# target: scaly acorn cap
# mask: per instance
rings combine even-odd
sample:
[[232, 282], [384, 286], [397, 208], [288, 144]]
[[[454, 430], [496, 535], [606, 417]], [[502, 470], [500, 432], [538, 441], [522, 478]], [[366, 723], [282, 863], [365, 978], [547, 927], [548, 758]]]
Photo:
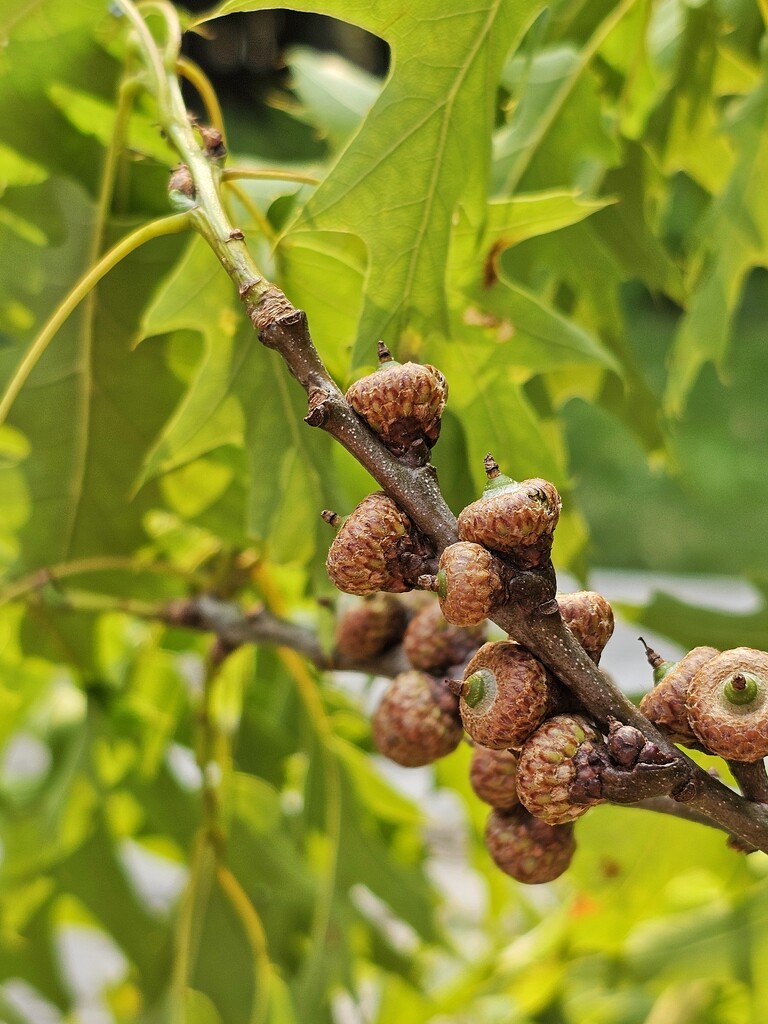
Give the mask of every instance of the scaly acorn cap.
[[535, 816], [553, 825], [575, 820], [600, 800], [598, 796], [588, 802], [575, 802], [570, 788], [579, 781], [579, 766], [575, 755], [582, 757], [586, 751], [594, 749], [601, 743], [601, 736], [595, 727], [581, 715], [555, 715], [543, 723], [523, 745], [518, 768], [517, 786], [520, 802]]
[[459, 709], [465, 729], [475, 743], [495, 749], [519, 748], [540, 724], [560, 706], [564, 698], [564, 691], [539, 661], [524, 648], [513, 641], [497, 641], [484, 644], [470, 661], [460, 682], [447, 680], [448, 686], [460, 695]]
[[612, 608], [608, 600], [597, 592], [589, 591], [580, 591], [568, 594], [559, 594], [556, 598], [562, 618], [591, 659], [598, 665], [602, 652], [614, 632], [614, 616]]
[[[379, 491], [366, 497], [341, 524], [327, 556], [326, 567], [330, 579], [339, 590], [350, 594], [365, 595], [380, 591], [398, 593], [412, 589], [404, 567], [403, 556], [413, 552], [415, 529], [407, 516], [390, 497]], [[323, 512], [323, 518], [335, 525], [332, 513]]]
[[473, 542], [509, 556], [520, 569], [531, 569], [546, 563], [550, 556], [554, 531], [558, 521], [562, 504], [559, 493], [552, 483], [539, 477], [519, 482], [501, 473], [493, 457], [489, 453], [484, 460], [488, 479], [482, 497], [461, 511], [457, 524], [460, 540]]
[[374, 744], [379, 752], [402, 766], [415, 767], [429, 764], [452, 752], [461, 742], [463, 732], [457, 709], [457, 700], [437, 679], [421, 671], [411, 670], [399, 674], [392, 680], [372, 718], [372, 732]]
[[406, 610], [399, 599], [390, 593], [377, 593], [363, 598], [343, 611], [337, 621], [335, 635], [335, 656], [339, 663], [359, 663], [375, 657], [388, 649], [401, 639], [406, 628], [407, 618]]
[[487, 549], [478, 544], [463, 541], [445, 547], [440, 557], [438, 572], [435, 577], [421, 576], [418, 581], [420, 586], [437, 592], [442, 612], [447, 621], [457, 626], [474, 626], [488, 618], [493, 610], [504, 598], [504, 586], [499, 562]]
[[402, 364], [393, 359], [386, 346], [379, 341], [379, 369], [350, 385], [345, 397], [355, 411], [381, 439], [384, 444], [396, 455], [402, 455], [420, 441], [430, 449], [439, 437], [442, 413], [446, 402], [448, 387], [443, 374], [432, 365], [409, 362]]
[[[693, 649], [677, 662], [664, 670], [661, 679], [651, 691], [643, 696], [639, 706], [642, 713], [659, 727], [673, 742], [696, 748], [699, 744], [697, 736], [690, 724], [686, 704], [686, 695], [690, 680], [705, 666], [720, 653], [717, 649], [707, 646], [701, 646]], [[669, 665], [651, 650], [651, 656], [655, 655], [656, 664], [648, 659], [654, 668], [654, 673], [664, 665]]]
[[552, 881], [564, 873], [570, 865], [576, 846], [572, 823], [552, 826], [533, 816], [523, 806], [519, 805], [507, 811], [494, 810], [489, 817], [484, 836], [486, 846], [497, 866], [504, 872], [522, 883], [535, 884]]
[[707, 751], [732, 761], [753, 762], [768, 756], [768, 654], [750, 648], [742, 647], [723, 652], [706, 663], [689, 682], [685, 699], [689, 722], [698, 740]]
[[485, 637], [485, 627], [478, 625], [464, 628], [449, 623], [444, 617], [438, 602], [433, 600], [415, 614], [408, 624], [403, 637], [403, 651], [413, 667], [425, 671], [437, 673], [462, 664], [482, 644]]
[[516, 785], [517, 769], [519, 758], [515, 752], [507, 749], [496, 750], [478, 745], [473, 745], [470, 769], [470, 783], [474, 792], [481, 800], [495, 808], [504, 810], [509, 809], [519, 803]]

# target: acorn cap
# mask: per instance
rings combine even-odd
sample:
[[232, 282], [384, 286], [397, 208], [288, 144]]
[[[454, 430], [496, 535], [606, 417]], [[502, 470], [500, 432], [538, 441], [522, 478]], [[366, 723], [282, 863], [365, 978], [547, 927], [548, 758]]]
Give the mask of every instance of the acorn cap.
[[394, 501], [382, 492], [377, 492], [366, 497], [342, 523], [328, 553], [326, 567], [330, 579], [339, 590], [352, 594], [365, 595], [380, 591], [397, 593], [409, 590], [412, 584], [405, 578], [402, 557], [413, 549], [413, 528], [411, 522]]
[[403, 637], [403, 650], [414, 668], [439, 673], [453, 666], [461, 665], [483, 643], [485, 632], [483, 625], [464, 628], [449, 623], [444, 617], [437, 601], [432, 601], [416, 613], [408, 624]]
[[461, 687], [460, 712], [465, 729], [476, 743], [496, 749], [519, 748], [544, 719], [553, 712], [562, 698], [562, 689], [533, 655], [513, 641], [498, 641], [484, 644], [468, 664]]
[[558, 521], [561, 508], [560, 495], [553, 484], [541, 478], [533, 478], [519, 483], [499, 473], [497, 464], [487, 456], [486, 463], [488, 482], [482, 497], [460, 512], [457, 523], [460, 540], [474, 542], [511, 557], [520, 569], [529, 569], [544, 564], [550, 556], [554, 531]]
[[578, 753], [581, 760], [587, 751], [593, 750], [602, 742], [598, 730], [583, 716], [562, 714], [549, 719], [538, 728], [522, 747], [518, 769], [517, 788], [520, 801], [532, 814], [552, 825], [565, 823], [581, 816], [593, 805], [600, 802], [599, 795], [586, 802], [574, 801], [571, 788], [579, 779], [581, 764], [575, 759]]
[[393, 359], [384, 345], [380, 343], [380, 365], [377, 370], [352, 384], [345, 397], [354, 410], [381, 439], [394, 454], [401, 455], [420, 440], [430, 449], [439, 437], [442, 413], [446, 402], [448, 388], [443, 374], [432, 365], [409, 362], [401, 364]]
[[465, 541], [449, 545], [441, 554], [436, 581], [436, 588], [443, 615], [450, 622], [458, 626], [470, 626], [478, 624], [488, 617], [496, 606], [503, 601], [504, 587], [498, 561], [487, 549], [477, 544]]
[[757, 761], [768, 755], [768, 654], [750, 648], [742, 647], [723, 652], [710, 660], [693, 676], [688, 685], [685, 701], [690, 724], [698, 740], [707, 751], [730, 760], [748, 762]]
[[413, 670], [398, 674], [392, 681], [372, 717], [372, 732], [374, 744], [380, 753], [399, 764], [408, 767], [424, 766], [450, 753], [460, 744], [463, 732], [457, 710], [457, 700], [438, 680], [424, 672]]
[[597, 592], [589, 591], [579, 591], [568, 594], [558, 594], [557, 601], [563, 620], [591, 659], [598, 664], [603, 650], [614, 631], [614, 616], [612, 608], [608, 600]]
[[686, 706], [686, 694], [689, 683], [699, 670], [717, 656], [720, 652], [713, 647], [701, 646], [693, 649], [665, 672], [661, 679], [651, 691], [643, 696], [639, 706], [642, 713], [659, 727], [673, 742], [692, 747], [698, 746], [698, 739], [689, 722]]
[[388, 649], [400, 640], [406, 628], [407, 614], [401, 602], [394, 595], [387, 593], [377, 593], [363, 598], [343, 611], [337, 622], [335, 636], [335, 648], [336, 660], [340, 662], [359, 663], [375, 657]]
[[504, 872], [522, 883], [534, 884], [552, 881], [561, 875], [569, 866], [576, 848], [572, 823], [552, 826], [533, 816], [523, 807], [519, 805], [508, 811], [494, 810], [489, 817], [485, 831], [485, 843], [496, 865]]
[[469, 778], [473, 791], [481, 800], [495, 808], [502, 809], [509, 809], [519, 803], [516, 786], [518, 756], [515, 752], [505, 749], [496, 750], [481, 746], [473, 746]]

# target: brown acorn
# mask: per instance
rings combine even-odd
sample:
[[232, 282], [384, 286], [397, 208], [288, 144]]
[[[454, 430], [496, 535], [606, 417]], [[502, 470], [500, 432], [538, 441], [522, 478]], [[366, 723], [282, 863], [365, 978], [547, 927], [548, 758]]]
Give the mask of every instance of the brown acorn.
[[372, 718], [373, 741], [379, 752], [399, 764], [408, 767], [427, 765], [452, 752], [460, 743], [463, 732], [457, 709], [457, 700], [437, 679], [421, 671], [411, 670], [399, 674], [392, 680]]
[[461, 540], [474, 542], [509, 556], [520, 569], [531, 569], [546, 563], [550, 556], [554, 532], [561, 509], [560, 495], [552, 483], [540, 478], [517, 482], [499, 472], [499, 467], [490, 454], [484, 459], [488, 481], [482, 497], [465, 508], [458, 517], [458, 533]]
[[674, 742], [691, 747], [698, 747], [698, 739], [689, 722], [686, 706], [686, 693], [690, 682], [697, 672], [720, 653], [716, 648], [701, 645], [693, 649], [676, 663], [664, 663], [650, 648], [646, 649], [655, 674], [662, 665], [668, 666], [654, 688], [643, 696], [639, 706], [642, 713]]
[[460, 714], [466, 730], [475, 743], [495, 749], [519, 748], [547, 716], [553, 713], [563, 699], [563, 690], [537, 659], [514, 641], [498, 641], [484, 644], [468, 664], [462, 681], [447, 680], [449, 687], [460, 694]]
[[522, 883], [534, 884], [552, 881], [564, 873], [569, 866], [576, 848], [573, 823], [552, 826], [532, 815], [522, 806], [518, 805], [509, 811], [494, 810], [488, 820], [485, 832], [485, 843], [496, 865], [504, 872]]
[[701, 667], [689, 682], [685, 700], [689, 722], [697, 738], [705, 750], [730, 760], [745, 762], [753, 762], [768, 756], [768, 653], [749, 648], [741, 647], [720, 653]]
[[419, 576], [418, 585], [437, 592], [444, 617], [456, 626], [473, 626], [483, 621], [504, 598], [504, 589], [500, 563], [486, 548], [472, 542], [458, 542], [445, 548], [440, 557], [438, 573], [435, 577]]
[[498, 809], [509, 809], [519, 803], [516, 785], [518, 755], [513, 751], [504, 749], [496, 750], [477, 745], [473, 746], [469, 778], [473, 790], [480, 799]]
[[403, 637], [403, 650], [413, 667], [421, 670], [438, 673], [454, 666], [460, 665], [483, 643], [485, 631], [482, 626], [463, 628], [450, 624], [444, 617], [437, 601], [433, 600], [414, 615], [408, 624]]
[[[602, 741], [599, 733], [583, 716], [562, 714], [550, 718], [538, 728], [522, 747], [518, 769], [517, 788], [520, 801], [532, 814], [552, 825], [562, 824], [580, 817], [593, 805], [600, 802], [599, 793], [587, 803], [574, 800], [571, 787], [580, 781], [580, 766], [576, 758], [578, 753], [581, 758]], [[589, 766], [584, 766], [585, 772], [590, 772]]]
[[400, 640], [406, 628], [407, 616], [404, 606], [394, 595], [387, 593], [378, 593], [368, 596], [343, 611], [337, 622], [335, 637], [335, 648], [336, 660], [340, 663], [359, 663], [375, 657], [388, 649]]
[[[342, 523], [328, 553], [326, 566], [330, 579], [339, 590], [352, 594], [365, 595], [380, 591], [398, 593], [411, 589], [412, 583], [408, 577], [407, 560], [413, 553], [417, 538], [416, 532], [410, 520], [391, 498], [380, 491], [366, 497]], [[338, 519], [333, 513], [323, 513], [323, 517], [334, 525]]]
[[592, 660], [598, 665], [603, 650], [614, 631], [614, 615], [610, 603], [601, 594], [591, 591], [580, 591], [574, 593], [557, 595], [557, 601], [563, 620]]
[[447, 396], [447, 384], [443, 375], [433, 365], [408, 362], [402, 364], [394, 360], [384, 344], [379, 342], [379, 369], [357, 381], [347, 391], [346, 398], [354, 410], [380, 438], [393, 453], [400, 456], [419, 443], [431, 448], [439, 437], [442, 414]]

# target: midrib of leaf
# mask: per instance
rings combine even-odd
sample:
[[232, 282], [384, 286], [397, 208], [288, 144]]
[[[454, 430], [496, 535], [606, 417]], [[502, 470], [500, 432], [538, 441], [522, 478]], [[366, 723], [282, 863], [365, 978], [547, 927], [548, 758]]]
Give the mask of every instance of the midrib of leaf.
[[[69, 557], [82, 508], [90, 447], [90, 430], [92, 413], [93, 385], [92, 362], [97, 286], [87, 296], [84, 305], [83, 332], [78, 376], [80, 381], [80, 412], [77, 418], [77, 441], [73, 455], [73, 505], [64, 536], [64, 558]], [[133, 92], [123, 79], [119, 88], [111, 143], [104, 156], [103, 171], [88, 253], [88, 265], [92, 266], [101, 255], [104, 236], [109, 215], [116, 176], [119, 156], [126, 133], [132, 102]]]
[[624, 0], [597, 28], [587, 43], [579, 52], [578, 58], [571, 73], [564, 81], [555, 94], [548, 108], [538, 122], [533, 138], [525, 153], [507, 180], [507, 191], [513, 194], [523, 176], [544, 137], [545, 137], [580, 78], [609, 34], [640, 0]]
[[[486, 40], [497, 17], [502, 0], [495, 0], [489, 12], [481, 33], [477, 35], [474, 45], [449, 91], [445, 104], [445, 112], [442, 122], [438, 148], [433, 160], [428, 193], [428, 201], [424, 205], [424, 210], [416, 237], [416, 243], [412, 246], [406, 279], [405, 297], [410, 297], [416, 276], [416, 267], [433, 209], [437, 190], [436, 185], [439, 178], [446, 146], [451, 118], [460, 88]], [[395, 314], [392, 312], [387, 322], [391, 322]]]

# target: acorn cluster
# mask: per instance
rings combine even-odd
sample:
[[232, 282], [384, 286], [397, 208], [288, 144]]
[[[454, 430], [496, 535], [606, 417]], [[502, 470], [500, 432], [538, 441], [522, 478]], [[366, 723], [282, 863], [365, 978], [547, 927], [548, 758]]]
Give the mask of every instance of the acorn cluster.
[[[338, 589], [361, 599], [341, 616], [336, 637], [336, 664], [362, 666], [396, 649], [400, 665], [372, 718], [373, 741], [379, 752], [405, 767], [427, 765], [455, 750], [465, 736], [473, 748], [470, 779], [476, 794], [492, 808], [484, 839], [497, 866], [521, 882], [536, 883], [554, 880], [568, 867], [575, 849], [574, 822], [601, 800], [607, 771], [634, 771], [670, 760], [637, 729], [612, 721], [606, 735], [575, 701], [568, 688], [514, 638], [486, 641], [486, 620], [512, 599], [516, 580], [524, 573], [551, 572], [551, 550], [562, 504], [555, 485], [539, 477], [519, 482], [503, 475], [491, 454], [485, 458], [487, 483], [482, 496], [461, 511], [457, 520], [458, 540], [439, 553], [392, 498], [381, 491], [367, 496], [343, 522], [335, 513], [322, 513], [338, 530], [327, 557], [327, 574]], [[672, 667], [648, 651], [658, 685], [644, 699], [640, 710], [675, 742], [715, 753], [733, 762], [751, 762], [768, 755], [768, 654], [744, 648], [723, 652], [703, 646]], [[438, 438], [448, 390], [444, 377], [434, 366], [395, 362], [384, 345], [379, 344], [380, 369], [352, 385], [346, 394], [350, 406], [397, 459], [424, 467]], [[597, 664], [615, 626], [610, 604], [598, 593], [583, 591], [556, 597], [559, 614], [589, 658]]]
[[655, 687], [643, 697], [640, 707], [644, 714], [676, 743], [716, 755], [733, 762], [752, 763], [768, 756], [768, 653], [743, 646], [722, 652], [708, 645], [693, 649], [676, 663], [665, 662], [654, 651], [646, 647], [647, 658], [654, 670]]
[[[589, 756], [604, 742], [596, 728], [576, 708], [565, 687], [526, 649], [511, 639], [486, 642], [486, 620], [509, 599], [508, 584], [520, 573], [548, 567], [562, 500], [553, 484], [539, 477], [519, 482], [503, 475], [492, 455], [485, 458], [487, 483], [483, 495], [460, 513], [457, 524], [459, 540], [443, 550], [435, 566], [435, 553], [402, 509], [385, 493], [369, 494], [345, 520], [327, 511], [323, 518], [339, 528], [325, 564], [336, 588], [362, 598], [342, 615], [336, 633], [336, 663], [359, 664], [398, 648], [404, 668], [394, 676], [372, 718], [373, 743], [381, 753], [403, 766], [426, 765], [453, 751], [466, 735], [473, 748], [471, 784], [493, 810], [485, 837], [489, 850], [501, 869], [524, 882], [546, 882], [566, 870], [574, 850], [573, 821], [599, 800]], [[437, 439], [448, 390], [444, 377], [433, 366], [394, 362], [385, 346], [379, 345], [380, 369], [354, 384], [346, 394], [350, 405], [395, 457], [423, 465]], [[562, 617], [589, 656], [597, 663], [614, 627], [609, 603], [598, 594], [582, 592], [557, 598]], [[437, 602], [426, 594], [400, 596], [413, 589], [438, 593]]]

